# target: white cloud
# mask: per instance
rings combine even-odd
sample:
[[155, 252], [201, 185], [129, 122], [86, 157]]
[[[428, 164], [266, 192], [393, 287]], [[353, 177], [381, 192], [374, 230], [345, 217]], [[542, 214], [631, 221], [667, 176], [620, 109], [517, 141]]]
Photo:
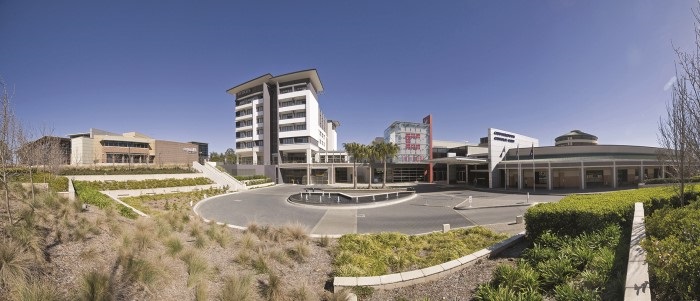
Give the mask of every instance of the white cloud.
[[676, 76], [672, 76], [664, 86], [663, 89], [665, 91], [667, 91], [675, 85], [677, 79]]

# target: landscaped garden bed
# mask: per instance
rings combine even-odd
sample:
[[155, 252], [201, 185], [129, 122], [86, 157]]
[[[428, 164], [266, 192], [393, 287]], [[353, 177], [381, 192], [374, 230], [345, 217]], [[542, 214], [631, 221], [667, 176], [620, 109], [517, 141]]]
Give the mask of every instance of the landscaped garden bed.
[[371, 276], [377, 276], [425, 268], [447, 262], [472, 253], [494, 244], [508, 237], [482, 227], [470, 228], [453, 230], [445, 233], [437, 232], [424, 235], [408, 235], [397, 233], [357, 234], [346, 234], [339, 239], [337, 247], [334, 251], [334, 275], [338, 277]]

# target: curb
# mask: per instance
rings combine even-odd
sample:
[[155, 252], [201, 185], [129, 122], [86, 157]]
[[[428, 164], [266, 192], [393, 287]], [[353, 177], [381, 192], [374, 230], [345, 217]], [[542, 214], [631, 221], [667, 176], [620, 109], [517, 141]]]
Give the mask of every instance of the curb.
[[526, 204], [521, 204], [501, 205], [488, 206], [470, 207], [461, 206], [459, 205], [452, 208], [455, 210], [465, 210], [486, 209], [495, 208], [516, 207], [528, 207], [534, 205], [538, 203], [530, 203]]
[[398, 288], [431, 281], [460, 270], [482, 258], [495, 256], [507, 248], [519, 242], [525, 238], [525, 230], [513, 236], [490, 247], [482, 249], [473, 253], [451, 261], [437, 265], [417, 270], [386, 275], [366, 277], [334, 277], [333, 282], [334, 291], [338, 291], [345, 288], [351, 288], [357, 286], [368, 286], [377, 289], [389, 289]]
[[[323, 205], [303, 204], [290, 201], [288, 196], [287, 201], [289, 204], [304, 208], [323, 209], [353, 210], [360, 209], [367, 209], [376, 208], [399, 204], [413, 199], [417, 197], [417, 193], [414, 193], [410, 196], [405, 198], [397, 199], [391, 201], [380, 201], [373, 203], [368, 203], [365, 205]], [[348, 196], [342, 193], [338, 193], [346, 196]], [[387, 202], [383, 204], [382, 202]]]

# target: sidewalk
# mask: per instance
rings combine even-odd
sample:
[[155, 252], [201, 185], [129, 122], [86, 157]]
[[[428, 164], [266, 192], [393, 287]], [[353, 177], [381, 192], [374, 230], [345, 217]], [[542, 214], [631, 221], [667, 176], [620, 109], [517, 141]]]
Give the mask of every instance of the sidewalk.
[[150, 179], [156, 179], [160, 180], [167, 179], [181, 179], [194, 178], [207, 177], [202, 173], [188, 173], [184, 174], [152, 174], [130, 175], [78, 175], [68, 176], [66, 177], [75, 181], [124, 181], [131, 180], [138, 181]]

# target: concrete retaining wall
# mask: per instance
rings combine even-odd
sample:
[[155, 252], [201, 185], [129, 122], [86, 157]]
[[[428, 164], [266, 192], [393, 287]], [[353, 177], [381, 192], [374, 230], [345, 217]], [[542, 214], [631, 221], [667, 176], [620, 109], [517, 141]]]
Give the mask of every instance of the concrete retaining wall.
[[640, 242], [645, 238], [644, 212], [643, 203], [636, 203], [631, 231], [630, 247], [626, 278], [624, 300], [638, 300], [651, 301], [651, 294], [649, 282], [648, 266], [646, 262], [646, 251], [640, 246]]
[[479, 259], [496, 255], [525, 237], [525, 231], [520, 233], [494, 245], [457, 259], [438, 265], [418, 270], [379, 276], [365, 277], [334, 277], [334, 291], [338, 291], [344, 288], [349, 288], [357, 286], [367, 286], [379, 289], [390, 289], [408, 286], [435, 280], [460, 270]]

